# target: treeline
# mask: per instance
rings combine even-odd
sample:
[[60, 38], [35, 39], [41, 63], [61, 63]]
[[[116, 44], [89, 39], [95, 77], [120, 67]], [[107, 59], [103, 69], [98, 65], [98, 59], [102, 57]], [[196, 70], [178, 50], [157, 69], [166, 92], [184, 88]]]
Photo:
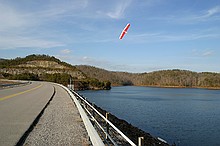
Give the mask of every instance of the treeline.
[[110, 90], [111, 88], [111, 82], [107, 81], [103, 81], [103, 82], [93, 78], [94, 79], [80, 80], [82, 81], [77, 80], [73, 81], [73, 84], [76, 89], [81, 90], [101, 90], [99, 89], [104, 90]]
[[62, 74], [58, 73], [52, 74], [46, 74], [46, 73], [39, 76], [39, 75], [31, 73], [14, 74], [14, 75], [6, 73], [2, 73], [0, 74], [4, 77], [1, 78], [5, 78], [11, 80], [21, 80], [38, 81], [46, 81], [58, 83], [65, 85], [67, 85], [68, 84], [70, 79], [70, 75], [64, 73]]
[[38, 75], [30, 73], [26, 73], [13, 75], [8, 73], [0, 73], [1, 77], [0, 78], [2, 78], [12, 80], [26, 80], [39, 81], [40, 80]]
[[26, 73], [11, 75], [13, 74], [4, 73], [0, 73], [2, 77], [0, 78], [5, 78], [13, 80], [22, 80], [39, 81], [45, 81], [57, 83], [62, 84], [66, 86], [70, 83], [70, 77], [72, 81], [71, 84], [74, 84], [76, 89], [81, 90], [86, 90], [90, 89], [97, 90], [102, 89], [106, 90], [110, 90], [111, 88], [111, 82], [107, 81], [102, 82], [97, 79], [91, 78], [89, 78], [81, 80], [75, 78], [68, 74], [64, 73], [61, 74], [61, 73], [48, 74], [46, 73], [39, 76], [39, 75], [31, 73]]

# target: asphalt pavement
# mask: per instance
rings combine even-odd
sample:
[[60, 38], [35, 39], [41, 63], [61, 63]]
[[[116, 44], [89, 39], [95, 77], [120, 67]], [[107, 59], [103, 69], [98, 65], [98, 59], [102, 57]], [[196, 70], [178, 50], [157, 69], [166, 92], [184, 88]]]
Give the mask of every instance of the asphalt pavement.
[[41, 111], [45, 106], [53, 94], [54, 90], [54, 86], [50, 83], [40, 82], [33, 82], [30, 84], [26, 84], [28, 85], [18, 87], [3, 89], [0, 90], [0, 146], [10, 146], [15, 145], [24, 133], [30, 126], [34, 120]]

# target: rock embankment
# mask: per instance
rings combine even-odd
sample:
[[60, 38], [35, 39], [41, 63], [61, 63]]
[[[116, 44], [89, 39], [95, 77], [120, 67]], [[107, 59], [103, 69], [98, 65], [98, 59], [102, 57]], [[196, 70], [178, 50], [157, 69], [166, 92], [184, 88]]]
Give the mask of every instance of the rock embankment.
[[[143, 145], [146, 146], [169, 146], [169, 144], [161, 142], [161, 141], [152, 136], [148, 133], [130, 124], [126, 121], [118, 118], [112, 114], [110, 112], [108, 118], [118, 129], [119, 129], [127, 136], [136, 144], [138, 144], [138, 137], [144, 137]], [[102, 109], [99, 107], [95, 105], [94, 106], [98, 111], [104, 115], [107, 111]]]

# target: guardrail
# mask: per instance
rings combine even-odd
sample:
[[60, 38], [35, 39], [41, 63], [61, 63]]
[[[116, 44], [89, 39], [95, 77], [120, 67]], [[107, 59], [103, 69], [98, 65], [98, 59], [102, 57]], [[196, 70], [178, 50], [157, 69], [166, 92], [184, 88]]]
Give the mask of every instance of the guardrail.
[[77, 108], [78, 109], [84, 124], [89, 136], [91, 142], [93, 146], [105, 146], [102, 140], [93, 126], [85, 112], [79, 102], [71, 91], [66, 87], [60, 84], [53, 83], [60, 86], [66, 90], [74, 102]]
[[[84, 109], [88, 114], [90, 117], [91, 121], [93, 121], [93, 124], [99, 132], [104, 142], [108, 145], [112, 145], [112, 144], [116, 146], [119, 145], [127, 145], [136, 146], [136, 144], [131, 141], [127, 136], [114, 125], [108, 120], [108, 113], [106, 113], [106, 117], [101, 114], [97, 109], [96, 110], [92, 104], [91, 104], [84, 98], [76, 92], [74, 90], [70, 89], [73, 94], [80, 100], [82, 105], [83, 105]], [[141, 139], [140, 141], [139, 139], [140, 143], [137, 145], [141, 145]]]

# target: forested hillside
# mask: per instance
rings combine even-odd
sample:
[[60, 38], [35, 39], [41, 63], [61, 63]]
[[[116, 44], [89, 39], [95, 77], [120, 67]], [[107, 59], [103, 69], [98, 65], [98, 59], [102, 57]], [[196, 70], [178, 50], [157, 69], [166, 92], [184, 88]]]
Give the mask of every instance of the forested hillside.
[[18, 58], [9, 60], [1, 59], [0, 64], [0, 78], [18, 80], [24, 80], [47, 81], [59, 83], [66, 85], [70, 82], [70, 78], [74, 81], [75, 87], [82, 90], [87, 89], [111, 89], [111, 83], [107, 81], [99, 81], [99, 80], [95, 78], [91, 78], [87, 77], [84, 73], [77, 69], [76, 67], [64, 62], [63, 62], [56, 58], [52, 56], [53, 57], [46, 55], [30, 55], [24, 58]]
[[220, 86], [220, 74], [218, 73], [210, 73], [206, 72], [200, 73], [184, 70], [179, 70], [175, 69], [177, 70], [166, 70], [153, 72], [140, 75], [140, 76], [143, 80], [142, 85], [159, 86], [165, 86], [184, 87], [193, 87], [212, 88], [219, 88]]
[[65, 62], [63, 62], [53, 56], [43, 55], [38, 55], [32, 54], [34, 55], [25, 56], [27, 57], [23, 58], [18, 57], [14, 59], [9, 60], [1, 59], [0, 69], [1, 68], [15, 67], [22, 64], [26, 64], [27, 62], [39, 60], [37, 61], [48, 61], [55, 62], [59, 64], [73, 69], [74, 67], [75, 69], [75, 67]]
[[188, 87], [209, 88], [220, 88], [220, 73], [216, 73], [206, 72], [199, 73], [186, 70], [180, 70], [176, 69], [172, 70], [166, 70], [156, 71], [148, 73], [136, 73], [118, 72], [114, 72], [101, 69], [95, 67], [87, 66], [77, 66], [75, 67], [84, 72], [87, 76], [91, 77], [95, 77], [101, 80], [105, 80], [106, 79], [110, 81], [113, 85], [129, 85], [144, 86], [148, 86], [169, 87]]
[[109, 81], [114, 85], [133, 85], [132, 81], [129, 79], [133, 78], [134, 74], [123, 72], [115, 72], [109, 71], [102, 69], [91, 66], [81, 65], [75, 67], [80, 70], [89, 77], [93, 78], [97, 78], [102, 81], [108, 80]]

